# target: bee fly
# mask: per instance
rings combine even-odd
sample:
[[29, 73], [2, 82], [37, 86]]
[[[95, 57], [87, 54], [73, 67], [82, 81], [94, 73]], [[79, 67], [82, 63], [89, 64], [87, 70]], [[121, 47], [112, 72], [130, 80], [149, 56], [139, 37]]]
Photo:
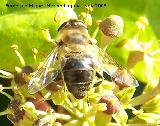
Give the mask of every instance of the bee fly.
[[[66, 85], [69, 92], [73, 94], [75, 98], [80, 99], [82, 99], [91, 88], [98, 85], [99, 82], [102, 81], [103, 77], [100, 73], [100, 70], [107, 73], [114, 81], [122, 84], [126, 84], [136, 86], [137, 82], [133, 76], [128, 72], [126, 68], [121, 67], [105, 52], [97, 46], [92, 43], [88, 31], [87, 26], [81, 21], [74, 20], [70, 20], [66, 22], [65, 22], [60, 26], [58, 30], [57, 41], [57, 45], [48, 56], [41, 68], [36, 71], [32, 79], [30, 80], [29, 85], [29, 90], [31, 94], [36, 93], [36, 92], [41, 90], [49, 84], [51, 83], [60, 75]], [[95, 79], [95, 78], [99, 78], [100, 79]]]

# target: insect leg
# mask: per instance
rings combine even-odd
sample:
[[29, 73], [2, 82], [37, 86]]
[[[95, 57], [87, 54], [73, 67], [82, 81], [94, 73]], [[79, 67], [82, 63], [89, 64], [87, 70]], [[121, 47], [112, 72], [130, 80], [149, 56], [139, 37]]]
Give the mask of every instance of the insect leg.
[[95, 82], [94, 87], [96, 87], [100, 85], [103, 81], [104, 79], [102, 75], [98, 72], [96, 72], [97, 81]]

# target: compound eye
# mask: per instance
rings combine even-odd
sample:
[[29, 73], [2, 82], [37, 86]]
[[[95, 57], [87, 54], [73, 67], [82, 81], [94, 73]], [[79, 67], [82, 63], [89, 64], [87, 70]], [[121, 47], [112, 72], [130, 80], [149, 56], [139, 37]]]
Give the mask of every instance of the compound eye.
[[79, 25], [82, 27], [83, 27], [88, 30], [88, 27], [81, 21], [79, 21]]
[[69, 21], [65, 22], [58, 28], [58, 32], [65, 27], [68, 23], [68, 22]]
[[78, 27], [79, 25], [79, 21], [75, 20], [70, 20], [69, 22], [70, 26], [74, 27]]
[[58, 32], [65, 28], [83, 28], [88, 29], [86, 25], [81, 21], [77, 21], [77, 20], [72, 19], [70, 20], [65, 22], [58, 28]]
[[88, 29], [86, 25], [85, 26], [84, 22], [75, 20], [70, 20], [70, 25], [73, 27], [77, 27], [78, 28], [82, 27], [86, 29]]

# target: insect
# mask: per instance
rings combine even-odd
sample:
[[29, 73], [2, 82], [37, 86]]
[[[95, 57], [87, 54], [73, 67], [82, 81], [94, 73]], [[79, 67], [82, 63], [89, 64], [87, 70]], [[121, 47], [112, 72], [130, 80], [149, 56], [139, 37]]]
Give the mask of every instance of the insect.
[[[70, 20], [65, 22], [60, 26], [58, 30], [57, 41], [57, 45], [48, 56], [44, 62], [41, 68], [38, 69], [33, 77], [29, 83], [29, 90], [31, 94], [35, 93], [41, 90], [56, 79], [60, 74], [67, 88], [70, 93], [74, 95], [75, 98], [80, 99], [84, 98], [87, 93], [92, 87], [97, 86], [98, 83], [104, 79], [100, 71], [104, 71], [116, 82], [122, 84], [126, 84], [136, 86], [137, 82], [135, 78], [128, 72], [126, 68], [121, 67], [117, 64], [113, 58], [112, 58], [105, 52], [100, 48], [91, 42], [91, 39], [86, 25], [82, 21], [74, 20]], [[95, 77], [98, 78], [100, 79], [95, 79]]]

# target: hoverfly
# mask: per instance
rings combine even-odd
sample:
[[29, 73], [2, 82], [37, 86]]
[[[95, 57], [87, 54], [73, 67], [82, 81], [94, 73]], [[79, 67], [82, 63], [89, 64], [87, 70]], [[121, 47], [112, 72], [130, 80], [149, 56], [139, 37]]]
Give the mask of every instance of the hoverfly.
[[90, 89], [99, 83], [99, 81], [95, 82], [95, 77], [102, 78], [103, 80], [103, 76], [99, 73], [99, 70], [106, 72], [113, 80], [114, 81], [118, 83], [131, 85], [136, 86], [137, 82], [135, 78], [128, 72], [126, 68], [121, 67], [117, 64], [113, 58], [112, 58], [105, 52], [100, 48], [91, 42], [90, 36], [88, 32], [87, 26], [81, 21], [75, 20], [70, 20], [66, 22], [65, 22], [59, 27], [58, 32], [57, 41], [57, 45], [48, 56], [41, 68], [36, 71], [35, 74], [29, 83], [29, 90], [32, 94], [37, 92], [41, 90], [49, 84], [51, 83], [60, 75], [66, 85], [67, 88], [69, 92], [73, 94], [75, 98], [80, 99], [82, 99]]

